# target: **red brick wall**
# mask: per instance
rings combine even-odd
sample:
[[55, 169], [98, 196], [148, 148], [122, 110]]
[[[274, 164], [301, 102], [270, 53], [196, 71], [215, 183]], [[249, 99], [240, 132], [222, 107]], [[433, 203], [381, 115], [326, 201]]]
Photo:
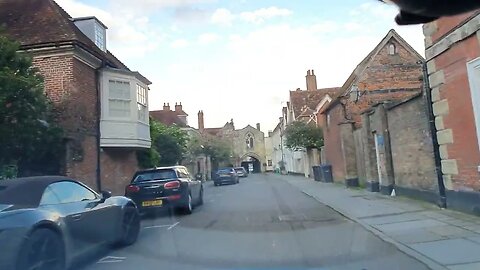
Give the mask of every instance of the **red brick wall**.
[[343, 110], [341, 105], [339, 103], [331, 109], [331, 110], [327, 112], [330, 116], [330, 121], [327, 126], [326, 122], [323, 129], [324, 133], [325, 153], [326, 162], [332, 165], [332, 169], [333, 173], [334, 181], [343, 183], [345, 180], [345, 163], [343, 157], [341, 142], [340, 129], [339, 124], [345, 120], [343, 116]]
[[[466, 63], [480, 56], [480, 43], [475, 35], [455, 45], [449, 50], [434, 59], [437, 70], [443, 70], [445, 75], [445, 84], [441, 87], [440, 94], [440, 100], [447, 99], [449, 107], [449, 113], [443, 117], [445, 129], [452, 129], [454, 141], [454, 143], [446, 146], [448, 151], [448, 158], [457, 160], [459, 174], [451, 176], [454, 184], [454, 189], [469, 189], [480, 190], [480, 176], [477, 168], [480, 164], [480, 155], [477, 138], [471, 93], [468, 78]], [[443, 21], [439, 21], [438, 24], [443, 26]]]
[[431, 36], [432, 40], [434, 43], [450, 32], [451, 30], [455, 28], [464, 21], [475, 13], [476, 12], [471, 12], [469, 13], [463, 14], [455, 16], [449, 17], [445, 17], [441, 19], [436, 22], [436, 27], [437, 29], [435, 33]]
[[134, 174], [138, 169], [136, 154], [134, 150], [118, 149], [103, 149], [101, 156], [102, 189], [111, 191], [114, 195], [123, 195], [125, 190], [125, 186], [129, 184]]
[[[373, 90], [392, 89], [419, 89], [421, 86], [422, 66], [416, 63], [420, 59], [415, 55], [411, 53], [399, 43], [395, 39], [391, 39], [388, 44], [395, 44], [397, 54], [393, 55], [389, 55], [386, 47], [382, 48], [378, 54], [374, 57], [366, 69], [361, 75], [358, 80], [358, 84], [359, 89], [369, 91]], [[392, 93], [393, 98], [401, 93]]]

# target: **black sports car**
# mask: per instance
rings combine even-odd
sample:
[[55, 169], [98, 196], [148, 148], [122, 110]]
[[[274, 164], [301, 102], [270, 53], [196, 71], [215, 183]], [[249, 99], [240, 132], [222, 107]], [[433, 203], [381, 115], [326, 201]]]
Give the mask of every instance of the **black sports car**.
[[56, 270], [68, 268], [79, 257], [96, 246], [103, 244], [129, 245], [134, 243], [138, 236], [140, 228], [140, 220], [137, 208], [130, 199], [123, 197], [111, 197], [110, 192], [104, 192], [100, 195], [82, 183], [60, 176], [37, 177], [21, 178], [10, 180], [0, 180], [0, 269], [5, 270]]
[[186, 214], [191, 214], [195, 206], [203, 204], [203, 186], [202, 181], [192, 178], [185, 166], [173, 166], [171, 167], [163, 167], [140, 171], [135, 174], [130, 185], [126, 186], [125, 196], [129, 197], [138, 205], [140, 212], [147, 212], [161, 208], [180, 209]]

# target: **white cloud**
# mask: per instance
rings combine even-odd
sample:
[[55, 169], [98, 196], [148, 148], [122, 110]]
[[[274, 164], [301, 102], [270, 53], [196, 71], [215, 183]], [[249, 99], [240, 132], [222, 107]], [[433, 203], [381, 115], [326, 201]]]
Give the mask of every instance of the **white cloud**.
[[212, 23], [226, 26], [230, 26], [235, 17], [230, 11], [230, 10], [224, 8], [220, 8], [215, 10], [211, 17], [211, 21]]
[[184, 48], [189, 46], [189, 42], [187, 40], [183, 39], [178, 39], [176, 40], [171, 43], [171, 47], [177, 49]]
[[243, 12], [239, 15], [241, 19], [247, 22], [256, 23], [261, 23], [265, 21], [266, 19], [270, 19], [276, 17], [282, 17], [291, 15], [293, 13], [289, 10], [284, 8], [280, 8], [273, 6], [274, 7], [263, 8], [248, 12]]
[[107, 48], [122, 60], [128, 59], [132, 57], [139, 57], [143, 56], [157, 48], [161, 42], [163, 35], [159, 33], [157, 28], [152, 25], [148, 17], [144, 15], [140, 16], [131, 13], [128, 9], [106, 10], [84, 4], [76, 0], [56, 0], [58, 4], [68, 12], [72, 17], [95, 16], [105, 24], [109, 28], [107, 31]]
[[198, 43], [202, 45], [207, 45], [212, 43], [218, 40], [220, 36], [214, 33], [203, 33], [205, 34], [201, 34], [198, 38]]
[[238, 14], [234, 14], [229, 10], [224, 8], [220, 8], [214, 11], [211, 17], [211, 21], [212, 23], [226, 26], [230, 26], [234, 20], [240, 20], [249, 23], [259, 24], [264, 22], [269, 19], [277, 17], [283, 17], [291, 15], [293, 13], [289, 10], [284, 8], [280, 8], [273, 6], [267, 8], [263, 8], [251, 11], [242, 12]]

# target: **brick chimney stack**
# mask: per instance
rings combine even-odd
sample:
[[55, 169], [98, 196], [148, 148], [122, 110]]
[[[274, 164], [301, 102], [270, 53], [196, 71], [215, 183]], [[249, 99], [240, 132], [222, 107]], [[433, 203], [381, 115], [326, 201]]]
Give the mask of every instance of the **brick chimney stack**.
[[181, 112], [183, 110], [181, 101], [178, 105], [176, 102], [175, 107], [175, 112]]
[[203, 132], [205, 127], [204, 126], [204, 114], [202, 110], [201, 109], [198, 113], [198, 128], [200, 132]]
[[260, 131], [260, 127], [261, 127], [259, 122], [258, 124], [257, 122], [256, 127], [256, 129]]
[[308, 70], [307, 73], [306, 77], [306, 81], [307, 91], [316, 91], [317, 89], [317, 84], [316, 75], [314, 74], [314, 70]]
[[163, 108], [164, 111], [170, 111], [170, 107], [169, 103], [164, 103]]

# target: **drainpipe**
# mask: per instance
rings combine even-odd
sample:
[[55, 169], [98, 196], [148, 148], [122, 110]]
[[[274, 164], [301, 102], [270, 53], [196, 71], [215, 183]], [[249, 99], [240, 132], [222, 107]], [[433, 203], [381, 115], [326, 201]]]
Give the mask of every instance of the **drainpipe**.
[[426, 61], [420, 61], [419, 64], [422, 64], [422, 68], [424, 81], [423, 87], [424, 95], [425, 100], [427, 104], [427, 114], [429, 121], [430, 130], [432, 138], [434, 154], [435, 165], [436, 169], [438, 186], [439, 190], [439, 196], [440, 196], [438, 204], [439, 208], [447, 208], [447, 202], [446, 193], [441, 166], [441, 159], [437, 135], [437, 130], [435, 124], [435, 117], [433, 113], [431, 91], [428, 78], [428, 74]]
[[96, 91], [97, 100], [96, 105], [96, 151], [97, 155], [96, 156], [96, 179], [97, 191], [102, 192], [101, 173], [101, 135], [100, 131], [101, 131], [100, 125], [101, 117], [101, 84], [100, 77], [101, 73], [100, 71], [105, 65], [103, 59], [99, 68], [95, 69]]

